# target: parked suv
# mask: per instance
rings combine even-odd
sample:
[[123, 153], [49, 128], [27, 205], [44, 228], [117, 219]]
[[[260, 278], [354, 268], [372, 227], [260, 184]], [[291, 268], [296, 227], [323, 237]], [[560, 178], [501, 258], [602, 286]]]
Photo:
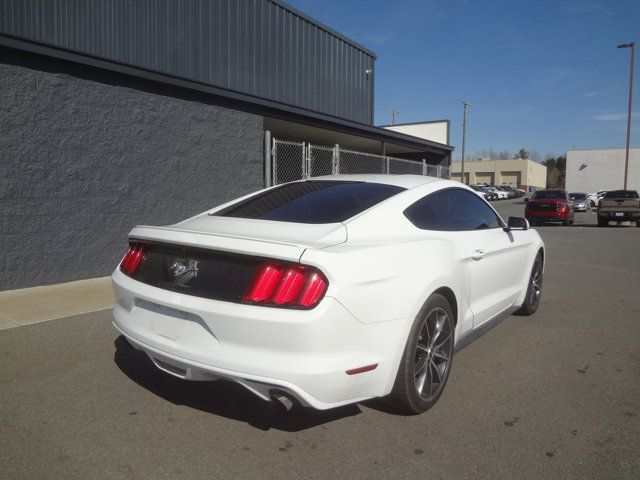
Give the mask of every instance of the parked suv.
[[574, 209], [566, 191], [557, 189], [548, 189], [536, 191], [527, 202], [525, 209], [525, 216], [531, 225], [544, 222], [560, 222], [566, 226], [573, 224], [574, 218]]

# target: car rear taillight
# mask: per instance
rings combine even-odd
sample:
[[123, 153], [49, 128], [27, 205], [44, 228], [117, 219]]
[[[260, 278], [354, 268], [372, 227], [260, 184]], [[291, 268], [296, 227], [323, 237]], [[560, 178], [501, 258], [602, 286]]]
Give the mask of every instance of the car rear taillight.
[[120, 264], [120, 268], [122, 272], [130, 276], [133, 276], [142, 262], [144, 258], [145, 254], [145, 248], [142, 244], [138, 243], [132, 243]]
[[247, 288], [242, 298], [243, 302], [272, 306], [300, 308], [312, 308], [317, 305], [322, 298], [327, 288], [328, 282], [322, 273], [314, 267], [286, 263], [268, 262], [258, 266], [251, 282]]

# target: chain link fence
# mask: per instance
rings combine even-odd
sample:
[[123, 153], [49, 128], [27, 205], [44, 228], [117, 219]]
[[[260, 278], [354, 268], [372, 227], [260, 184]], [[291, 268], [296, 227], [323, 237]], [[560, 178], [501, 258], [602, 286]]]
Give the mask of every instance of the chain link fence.
[[272, 144], [272, 175], [273, 185], [284, 183], [305, 178], [335, 174], [410, 174], [425, 175], [450, 179], [450, 172], [448, 167], [437, 165], [428, 165], [425, 161], [419, 162], [351, 150], [343, 149], [338, 145], [332, 147], [292, 141], [273, 139]]

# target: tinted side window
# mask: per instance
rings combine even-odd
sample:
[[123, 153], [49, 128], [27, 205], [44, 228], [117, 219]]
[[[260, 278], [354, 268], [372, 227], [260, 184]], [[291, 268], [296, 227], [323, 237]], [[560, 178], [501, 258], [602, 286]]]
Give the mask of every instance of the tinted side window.
[[500, 228], [501, 226], [497, 216], [490, 207], [473, 193], [460, 189], [453, 189], [443, 192], [448, 200], [449, 213], [452, 230], [462, 231], [475, 230], [494, 228]]
[[417, 227], [421, 229], [446, 231], [451, 230], [448, 215], [448, 208], [442, 193], [435, 193], [423, 198], [407, 208], [404, 212], [405, 216]]
[[474, 194], [465, 190], [453, 188], [432, 194], [420, 200], [405, 210], [405, 215], [416, 227], [429, 230], [452, 231], [462, 231], [498, 228], [502, 226], [497, 216], [489, 206]]

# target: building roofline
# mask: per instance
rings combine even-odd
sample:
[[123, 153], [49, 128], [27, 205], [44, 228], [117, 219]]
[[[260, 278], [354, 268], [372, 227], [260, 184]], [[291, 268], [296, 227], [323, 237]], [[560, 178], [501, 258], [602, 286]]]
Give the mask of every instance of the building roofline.
[[259, 114], [337, 130], [381, 141], [386, 141], [415, 149], [444, 154], [455, 150], [451, 146], [374, 126], [356, 122], [290, 105], [214, 86], [204, 83], [117, 62], [44, 44], [0, 34], [0, 46], [6, 47], [93, 67], [155, 82], [209, 94], [250, 106], [253, 111], [258, 110]]
[[323, 30], [369, 55], [375, 59], [377, 59], [377, 55], [372, 51], [360, 44], [338, 32], [330, 27], [307, 14], [290, 5], [282, 0], [268, 0], [271, 2], [283, 8], [300, 17]]
[[439, 120], [432, 120], [420, 121], [404, 123], [399, 123], [383, 125], [378, 125], [379, 127], [384, 128], [396, 126], [408, 126], [425, 124], [438, 123], [445, 123], [450, 124], [450, 120], [448, 119], [441, 119]]

